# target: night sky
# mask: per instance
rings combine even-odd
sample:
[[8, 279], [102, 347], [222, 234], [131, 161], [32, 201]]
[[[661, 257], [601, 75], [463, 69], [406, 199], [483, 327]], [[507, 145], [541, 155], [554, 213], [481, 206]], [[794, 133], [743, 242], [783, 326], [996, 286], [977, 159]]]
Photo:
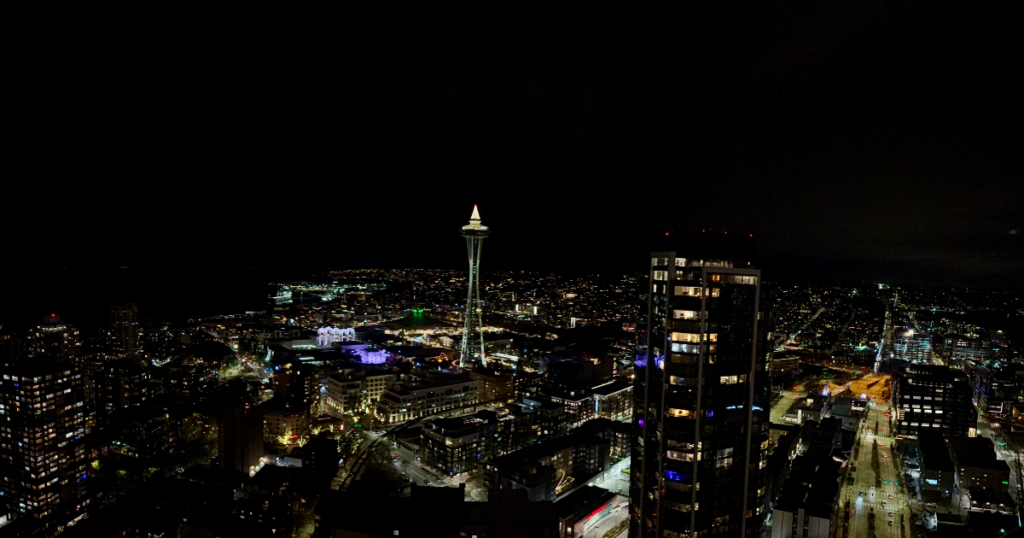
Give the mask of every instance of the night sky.
[[1016, 19], [960, 1], [880, 6], [830, 2], [747, 5], [755, 10], [706, 12], [637, 10], [637, 6], [492, 10], [483, 12], [425, 10], [359, 11], [320, 12], [256, 7], [132, 7], [140, 11], [98, 11], [92, 5], [25, 16], [18, 26], [29, 36], [13, 49], [9, 125], [16, 134], [7, 149], [17, 171], [7, 184], [24, 193], [4, 203], [5, 251], [32, 253], [19, 261], [28, 264], [321, 264], [342, 267], [463, 267], [466, 257], [458, 232], [476, 203], [495, 235], [484, 244], [484, 267], [592, 272], [642, 269], [653, 238], [672, 231], [711, 229], [754, 235], [767, 278], [788, 281], [977, 285], [1020, 288], [1024, 271], [1024, 248], [1012, 229], [1024, 233], [1020, 70], [1022, 45]]

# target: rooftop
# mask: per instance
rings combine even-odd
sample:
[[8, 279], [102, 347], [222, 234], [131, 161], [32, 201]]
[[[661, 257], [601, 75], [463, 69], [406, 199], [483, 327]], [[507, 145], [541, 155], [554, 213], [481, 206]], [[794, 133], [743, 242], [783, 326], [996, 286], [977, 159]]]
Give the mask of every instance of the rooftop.
[[588, 515], [600, 510], [616, 498], [616, 494], [608, 490], [593, 486], [588, 485], [580, 487], [553, 504], [558, 517], [561, 521], [575, 522]]
[[922, 464], [922, 469], [954, 472], [954, 465], [949, 453], [949, 450], [942, 433], [935, 431], [921, 431], [918, 435], [919, 447]]
[[593, 388], [593, 394], [601, 396], [608, 396], [631, 388], [632, 384], [628, 382], [620, 380], [616, 380]]
[[1000, 470], [1008, 470], [1009, 468], [1006, 462], [997, 458], [992, 440], [984, 437], [958, 439], [953, 444], [953, 448], [959, 467], [967, 467]]

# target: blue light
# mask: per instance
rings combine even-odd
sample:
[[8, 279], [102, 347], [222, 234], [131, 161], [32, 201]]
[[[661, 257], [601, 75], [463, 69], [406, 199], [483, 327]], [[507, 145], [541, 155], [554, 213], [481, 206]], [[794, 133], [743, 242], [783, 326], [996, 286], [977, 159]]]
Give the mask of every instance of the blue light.
[[679, 473], [676, 472], [671, 470], [667, 470], [665, 471], [666, 475], [666, 478], [672, 481], [674, 481], [678, 482], [682, 479]]

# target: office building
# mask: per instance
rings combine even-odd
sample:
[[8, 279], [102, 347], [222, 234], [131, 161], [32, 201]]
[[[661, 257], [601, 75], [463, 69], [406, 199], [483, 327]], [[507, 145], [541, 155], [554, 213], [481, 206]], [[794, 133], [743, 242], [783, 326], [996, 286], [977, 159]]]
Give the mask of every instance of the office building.
[[984, 361], [990, 358], [992, 354], [992, 347], [990, 342], [977, 338], [957, 338], [951, 341], [951, 356], [952, 360], [959, 362], [974, 360]]
[[125, 306], [117, 307], [111, 307], [111, 334], [114, 346], [118, 354], [122, 356], [133, 356], [139, 352], [139, 332], [138, 311], [136, 303], [131, 303]]
[[971, 399], [972, 392], [964, 372], [946, 367], [917, 364], [910, 364], [896, 377], [893, 386], [893, 399], [896, 412], [894, 423], [898, 435], [914, 436], [923, 431], [937, 432], [948, 438], [974, 436], [977, 418]]
[[[634, 538], [715, 536], [760, 537], [766, 513], [765, 480], [768, 440], [768, 366], [767, 328], [762, 312], [760, 271], [736, 257], [690, 257], [672, 252], [657, 252], [651, 256], [646, 321], [641, 330], [641, 345], [635, 367], [633, 426], [636, 439], [632, 444], [630, 537]], [[746, 247], [741, 243], [710, 244], [699, 237], [682, 243], [697, 255], [721, 253], [721, 248]]]
[[0, 383], [0, 414], [4, 419], [4, 428], [0, 428], [0, 502], [4, 503], [2, 515], [22, 529], [51, 529], [65, 525], [81, 517], [88, 503], [85, 435], [85, 396], [82, 376], [77, 367], [48, 356], [23, 359], [3, 368]]
[[895, 336], [893, 346], [894, 358], [914, 363], [930, 363], [932, 356], [932, 343], [930, 335], [912, 330], [908, 330], [900, 332]]

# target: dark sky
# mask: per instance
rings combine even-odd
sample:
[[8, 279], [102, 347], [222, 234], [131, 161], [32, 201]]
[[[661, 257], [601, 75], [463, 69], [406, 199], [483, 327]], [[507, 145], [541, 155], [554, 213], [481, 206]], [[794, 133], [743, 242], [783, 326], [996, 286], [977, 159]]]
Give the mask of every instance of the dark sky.
[[652, 238], [667, 231], [709, 228], [754, 235], [769, 279], [827, 282], [876, 281], [1021, 287], [1024, 249], [1011, 229], [1024, 232], [1020, 72], [1022, 44], [1014, 17], [944, 1], [870, 7], [869, 3], [758, 3], [750, 9], [709, 12], [637, 10], [635, 6], [466, 11], [427, 9], [304, 11], [300, 8], [147, 6], [107, 12], [92, 6], [27, 14], [14, 24], [26, 36], [13, 50], [8, 78], [9, 171], [3, 221], [7, 252], [26, 252], [27, 263], [116, 263], [327, 264], [357, 267], [462, 267], [465, 247], [457, 233], [476, 202], [495, 235], [484, 245], [485, 267], [591, 271], [641, 268]]

